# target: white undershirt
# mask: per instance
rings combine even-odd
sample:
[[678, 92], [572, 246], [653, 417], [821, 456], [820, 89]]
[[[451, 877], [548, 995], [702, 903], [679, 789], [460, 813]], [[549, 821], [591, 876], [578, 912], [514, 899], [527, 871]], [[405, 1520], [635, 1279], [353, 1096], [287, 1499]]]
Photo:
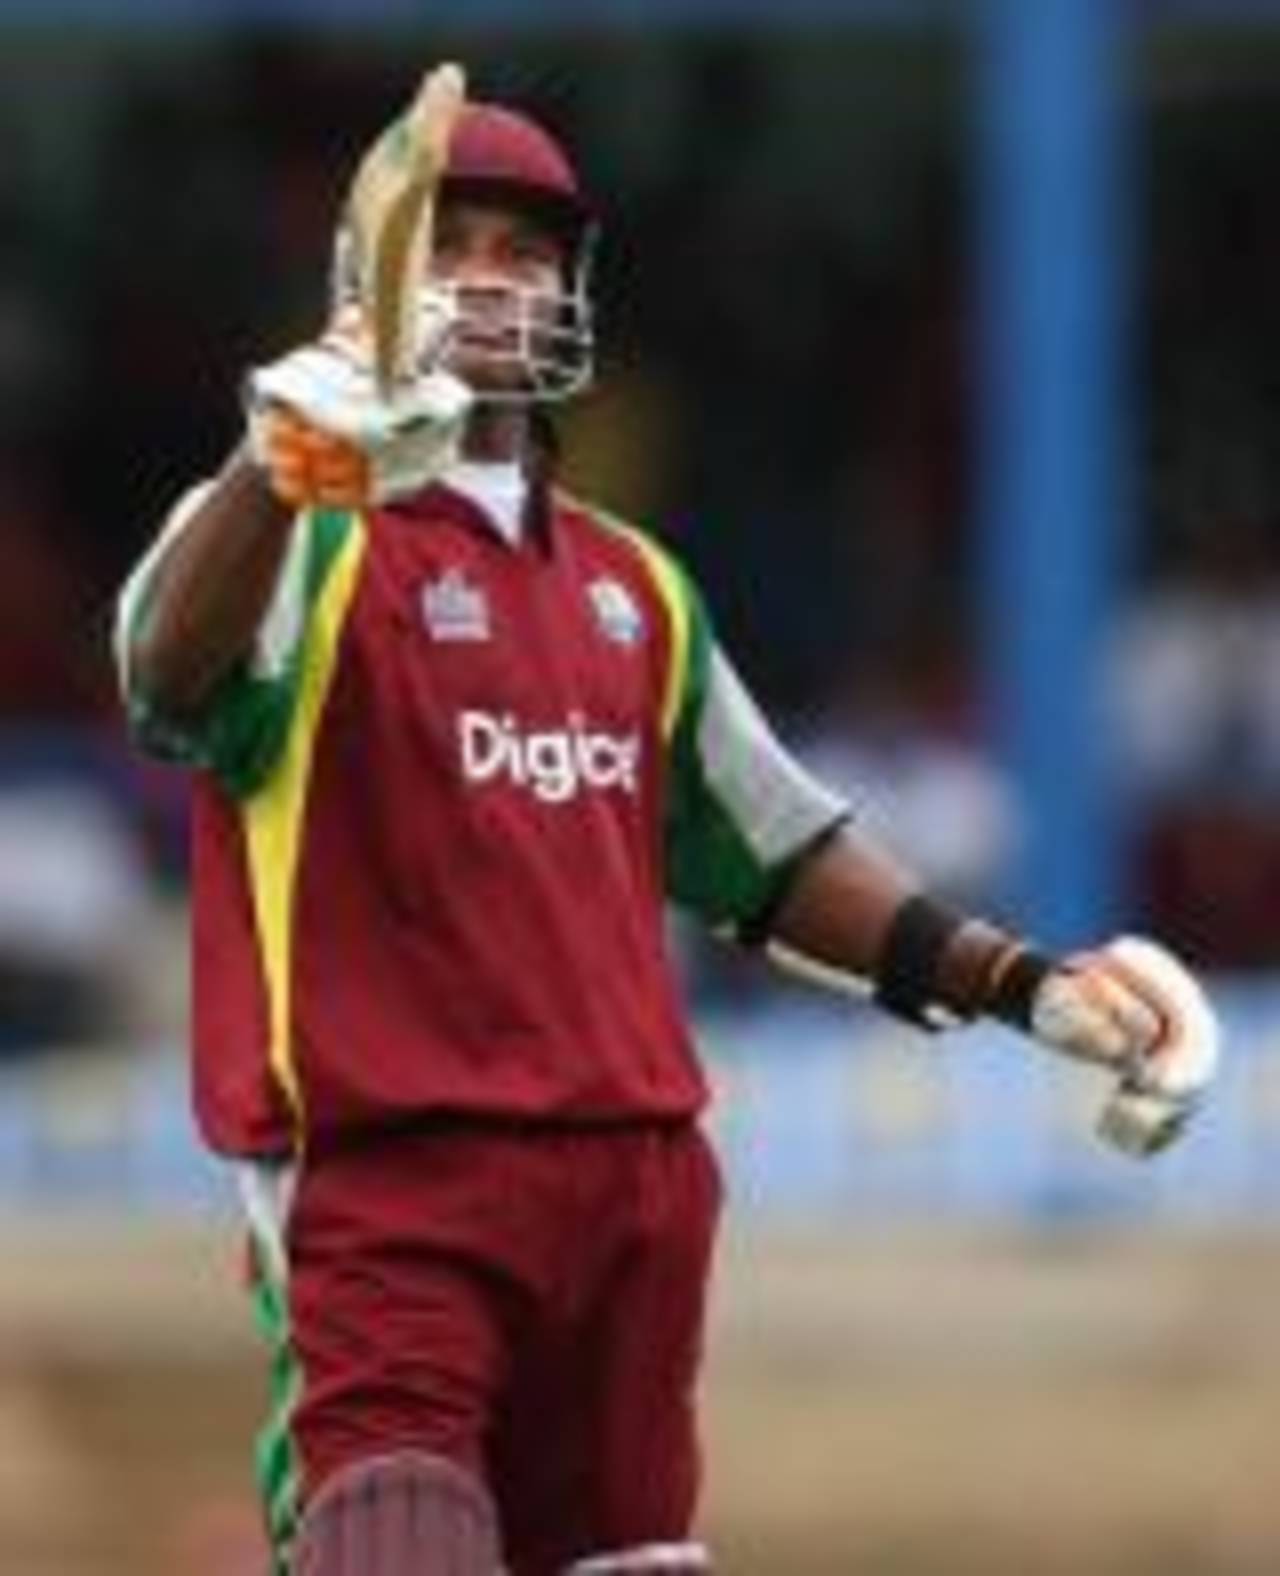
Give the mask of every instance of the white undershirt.
[[477, 461], [458, 459], [443, 470], [438, 479], [474, 504], [497, 534], [513, 545], [520, 541], [528, 487], [522, 466], [516, 461]]

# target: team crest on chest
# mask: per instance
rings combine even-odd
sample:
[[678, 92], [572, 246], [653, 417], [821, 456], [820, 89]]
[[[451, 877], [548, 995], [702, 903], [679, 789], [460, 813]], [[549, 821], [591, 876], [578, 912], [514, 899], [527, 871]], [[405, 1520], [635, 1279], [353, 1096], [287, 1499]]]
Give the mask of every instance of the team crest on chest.
[[433, 639], [442, 642], [474, 642], [487, 641], [491, 634], [490, 611], [487, 597], [481, 588], [468, 582], [461, 567], [448, 567], [436, 580], [425, 582], [421, 592], [421, 609], [425, 626]]
[[643, 635], [645, 625], [644, 616], [633, 595], [624, 584], [614, 578], [604, 577], [590, 582], [587, 591], [599, 628], [606, 638], [619, 645], [630, 647], [636, 645]]

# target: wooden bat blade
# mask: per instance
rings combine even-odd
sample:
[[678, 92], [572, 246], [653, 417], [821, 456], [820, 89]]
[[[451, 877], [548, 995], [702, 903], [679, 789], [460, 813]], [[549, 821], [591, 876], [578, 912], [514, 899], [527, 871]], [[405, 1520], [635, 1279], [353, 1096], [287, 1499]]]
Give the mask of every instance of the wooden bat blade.
[[434, 196], [446, 163], [452, 129], [465, 103], [466, 79], [459, 65], [445, 64], [427, 73], [410, 108], [378, 138], [360, 162], [344, 210], [350, 234], [359, 302], [372, 339], [373, 368], [378, 387], [384, 396], [411, 374], [416, 348], [416, 292], [430, 251]]

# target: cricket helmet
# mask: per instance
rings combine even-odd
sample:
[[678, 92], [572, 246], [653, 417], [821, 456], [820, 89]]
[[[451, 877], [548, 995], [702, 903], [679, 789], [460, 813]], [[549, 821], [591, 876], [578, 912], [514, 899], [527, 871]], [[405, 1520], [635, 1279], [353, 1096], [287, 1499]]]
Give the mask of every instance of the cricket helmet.
[[[493, 103], [467, 101], [453, 129], [440, 186], [441, 200], [488, 200], [515, 207], [549, 228], [565, 249], [562, 287], [556, 296], [511, 285], [519, 341], [512, 351], [494, 353], [494, 364], [514, 357], [528, 374], [521, 391], [496, 395], [477, 390], [479, 399], [560, 401], [584, 389], [593, 376], [594, 338], [590, 281], [597, 230], [596, 217], [567, 153], [547, 130], [523, 113]], [[455, 309], [461, 322], [467, 317], [466, 292], [455, 292]]]
[[575, 243], [593, 222], [593, 214], [582, 192], [580, 181], [565, 151], [544, 128], [524, 114], [493, 103], [468, 102], [463, 108], [451, 136], [442, 183], [443, 195], [487, 194], [524, 204], [543, 214]]
[[[594, 337], [590, 282], [597, 228], [595, 216], [566, 153], [548, 132], [526, 115], [496, 104], [467, 101], [453, 127], [438, 192], [439, 200], [488, 201], [526, 213], [556, 237], [564, 260], [558, 287], [540, 290], [500, 280], [481, 289], [428, 277], [421, 290], [421, 319], [433, 329], [424, 335], [423, 373], [448, 362], [450, 337], [462, 338], [499, 304], [508, 321], [509, 339], [480, 353], [483, 364], [497, 373], [491, 388], [475, 388], [478, 401], [521, 403], [560, 401], [588, 386], [594, 373]], [[336, 322], [361, 298], [360, 271], [362, 264], [349, 218], [345, 217], [335, 238], [331, 275], [331, 309]], [[474, 342], [469, 352], [474, 363], [477, 353]]]

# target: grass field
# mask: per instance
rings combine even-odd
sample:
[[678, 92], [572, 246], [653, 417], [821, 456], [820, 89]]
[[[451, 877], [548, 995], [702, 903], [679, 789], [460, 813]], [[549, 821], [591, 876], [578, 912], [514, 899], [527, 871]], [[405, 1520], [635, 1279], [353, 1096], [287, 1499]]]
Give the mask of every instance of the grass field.
[[[1251, 1576], [1280, 1569], [1280, 1495], [1274, 1491], [1274, 1418], [1280, 1414], [1280, 1246], [1260, 1241], [1144, 1242], [1121, 1238], [1030, 1241], [914, 1236], [895, 1241], [831, 1235], [806, 1239], [737, 1236], [724, 1254], [706, 1399], [711, 1460], [706, 1522], [728, 1576], [993, 1576]], [[255, 1520], [247, 1489], [247, 1443], [258, 1412], [263, 1377], [235, 1287], [235, 1244], [206, 1231], [71, 1227], [38, 1233], [8, 1222], [0, 1290], [0, 1571], [42, 1576], [260, 1576]]]

